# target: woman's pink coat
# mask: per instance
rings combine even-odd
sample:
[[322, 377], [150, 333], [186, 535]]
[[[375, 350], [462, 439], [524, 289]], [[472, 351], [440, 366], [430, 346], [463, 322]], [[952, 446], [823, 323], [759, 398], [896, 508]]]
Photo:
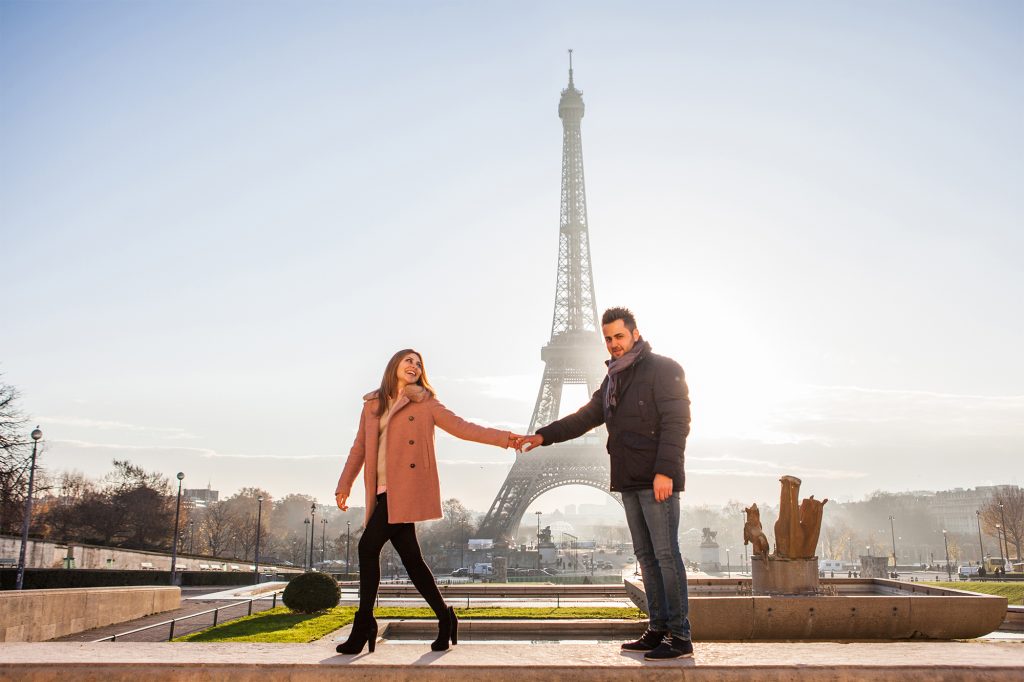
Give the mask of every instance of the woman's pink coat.
[[[398, 399], [387, 426], [388, 434], [386, 457], [388, 519], [390, 523], [418, 522], [442, 517], [441, 499], [434, 445], [434, 431], [435, 425], [461, 439], [508, 448], [511, 432], [483, 427], [463, 420], [445, 407], [422, 386], [408, 385]], [[353, 484], [361, 469], [365, 469], [363, 478], [366, 497], [366, 512], [364, 527], [369, 520], [376, 505], [378, 439], [380, 419], [376, 414], [378, 402], [375, 391], [365, 396], [357, 434], [336, 488], [336, 494], [349, 495]]]

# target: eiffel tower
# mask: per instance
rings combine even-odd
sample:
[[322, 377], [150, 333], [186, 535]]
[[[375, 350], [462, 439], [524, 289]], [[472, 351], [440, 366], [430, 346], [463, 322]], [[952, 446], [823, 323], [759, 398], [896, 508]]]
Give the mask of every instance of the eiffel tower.
[[[574, 87], [571, 50], [569, 50], [569, 86], [562, 91], [558, 109], [563, 126], [563, 137], [559, 253], [551, 337], [541, 354], [545, 369], [529, 428], [530, 432], [558, 419], [563, 387], [567, 384], [585, 384], [590, 396], [600, 385], [606, 372], [604, 361], [608, 357], [598, 325], [590, 256], [580, 123], [584, 113], [582, 93]], [[528, 506], [543, 493], [564, 485], [586, 485], [608, 492], [610, 474], [603, 427], [573, 441], [534, 450], [517, 458], [480, 527], [476, 537], [494, 539], [496, 544], [513, 542]]]

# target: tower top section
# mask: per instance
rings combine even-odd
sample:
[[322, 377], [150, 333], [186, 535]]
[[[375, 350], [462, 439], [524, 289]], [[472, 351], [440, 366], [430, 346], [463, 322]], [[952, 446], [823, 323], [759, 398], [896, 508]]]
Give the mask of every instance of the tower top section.
[[569, 80], [567, 88], [562, 90], [559, 105], [559, 117], [566, 121], [573, 121], [577, 122], [582, 119], [584, 112], [584, 104], [582, 98], [582, 92], [576, 89], [573, 78], [572, 57], [573, 50], [569, 49]]

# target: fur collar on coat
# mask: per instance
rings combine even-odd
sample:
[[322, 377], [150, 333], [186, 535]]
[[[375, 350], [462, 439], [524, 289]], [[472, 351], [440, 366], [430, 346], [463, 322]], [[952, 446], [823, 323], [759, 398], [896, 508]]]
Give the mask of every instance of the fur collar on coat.
[[[411, 401], [419, 403], [428, 399], [431, 394], [424, 387], [417, 384], [408, 384], [403, 390], [402, 394]], [[369, 392], [363, 396], [364, 401], [376, 400], [380, 389]]]

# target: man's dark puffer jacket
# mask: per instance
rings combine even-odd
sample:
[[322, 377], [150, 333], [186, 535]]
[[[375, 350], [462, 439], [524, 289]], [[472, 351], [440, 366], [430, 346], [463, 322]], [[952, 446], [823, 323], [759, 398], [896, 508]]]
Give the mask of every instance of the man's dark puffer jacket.
[[[672, 359], [655, 354], [648, 349], [643, 350], [635, 362], [618, 376], [617, 406], [607, 423], [608, 435], [607, 449], [610, 455], [612, 492], [651, 488], [655, 473], [673, 478], [673, 491], [682, 491], [685, 485], [684, 462], [685, 443], [690, 429], [690, 403], [683, 368]], [[576, 412], [537, 430], [544, 437], [544, 446], [573, 439], [604, 423], [603, 397], [608, 381], [607, 377], [588, 403]]]

